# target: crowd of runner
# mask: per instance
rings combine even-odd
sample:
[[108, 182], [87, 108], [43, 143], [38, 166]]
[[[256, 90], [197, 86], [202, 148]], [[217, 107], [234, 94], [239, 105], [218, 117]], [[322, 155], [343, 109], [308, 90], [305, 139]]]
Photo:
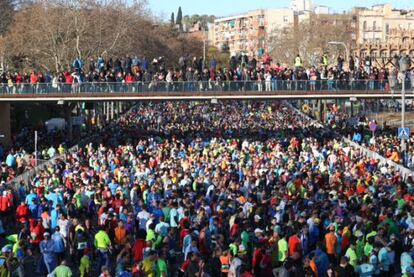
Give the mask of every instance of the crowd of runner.
[[321, 90], [360, 89], [389, 91], [397, 87], [404, 79], [407, 83], [407, 88], [414, 87], [414, 70], [409, 70], [405, 75], [397, 72], [388, 63], [380, 66], [368, 57], [364, 59], [356, 57], [351, 59], [346, 68], [342, 56], [332, 63], [326, 54], [313, 66], [305, 67], [302, 58], [298, 55], [294, 60], [292, 65], [281, 65], [267, 56], [259, 58], [242, 55], [231, 57], [228, 64], [219, 64], [214, 57], [205, 62], [200, 58], [181, 57], [178, 62], [165, 61], [163, 57], [156, 58], [152, 60], [137, 57], [109, 58], [99, 57], [95, 59], [89, 59], [86, 63], [79, 58], [75, 59], [71, 67], [61, 72], [3, 72], [0, 76], [0, 89], [5, 93], [19, 93], [31, 91], [38, 93], [51, 91], [72, 92], [86, 91], [91, 92], [115, 92], [132, 91], [136, 92], [152, 90], [185, 91], [204, 90], [244, 90], [271, 91], [284, 89], [289, 90]]
[[65, 159], [39, 172], [31, 182], [14, 191], [8, 188], [2, 175], [0, 203], [1, 232], [6, 241], [0, 257], [0, 275], [30, 276], [51, 274], [57, 277], [80, 276], [353, 276], [414, 276], [414, 256], [413, 182], [412, 175], [406, 180], [391, 167], [365, 157], [328, 130], [320, 128], [288, 107], [276, 102], [221, 102], [217, 105], [205, 102], [165, 102], [138, 106], [101, 134], [101, 143], [90, 144], [75, 153], [67, 153]]
[[396, 163], [401, 164], [410, 169], [414, 169], [414, 139], [408, 135], [405, 141], [407, 145], [404, 152], [401, 146], [401, 138], [398, 137], [397, 128], [390, 126], [389, 127], [385, 121], [381, 126], [376, 120], [370, 119], [365, 115], [362, 114], [354, 117], [350, 117], [349, 113], [344, 111], [336, 105], [329, 105], [326, 119], [326, 123], [330, 128], [334, 129], [342, 135], [363, 146]]

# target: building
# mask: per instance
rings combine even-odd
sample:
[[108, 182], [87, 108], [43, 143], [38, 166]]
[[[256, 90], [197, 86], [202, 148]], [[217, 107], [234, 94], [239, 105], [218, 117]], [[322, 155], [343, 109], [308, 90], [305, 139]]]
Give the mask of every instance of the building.
[[387, 39], [384, 41], [366, 41], [357, 45], [357, 46], [353, 51], [353, 55], [361, 57], [370, 56], [374, 58], [384, 58], [388, 59], [396, 55], [404, 54], [408, 54], [414, 59], [414, 30], [389, 29]]
[[330, 8], [327, 6], [319, 5], [314, 8], [314, 13], [317, 14], [330, 14], [331, 12], [330, 13]]
[[255, 55], [260, 57], [267, 49], [266, 40], [273, 30], [294, 25], [295, 19], [295, 14], [293, 10], [285, 8], [287, 9], [263, 9], [251, 11], [246, 13], [227, 17], [219, 18], [214, 21], [214, 34], [208, 34], [214, 46], [221, 50], [229, 51], [233, 55], [240, 53], [245, 53], [249, 55]]
[[263, 9], [251, 11], [246, 13], [227, 17], [219, 18], [214, 21], [213, 25], [209, 27], [208, 38], [211, 45], [215, 45], [218, 49], [228, 51], [232, 54], [243, 53], [260, 56], [268, 50], [267, 40], [274, 30], [293, 26], [297, 27], [300, 22], [317, 20], [321, 23], [331, 25], [343, 26], [350, 39], [344, 42], [349, 50], [351, 55], [363, 57], [367, 55], [378, 57], [390, 57], [396, 54], [406, 53], [414, 56], [414, 10], [407, 10], [393, 9], [391, 4], [376, 5], [370, 8], [362, 7], [355, 7], [351, 11], [342, 13], [331, 13], [328, 6], [313, 6], [311, 0], [292, 0], [291, 8], [279, 9]]
[[359, 8], [355, 8], [359, 18], [359, 28], [358, 43], [369, 42], [384, 42], [389, 39], [390, 31], [391, 29], [410, 30], [414, 30], [414, 10], [409, 11], [393, 9], [391, 4], [375, 5], [371, 9]]
[[405, 53], [413, 55], [412, 51], [414, 40], [413, 41], [414, 21], [414, 10], [405, 10], [393, 9], [391, 4], [374, 5], [371, 9], [365, 8], [354, 8], [352, 12], [358, 16], [358, 22], [357, 45], [353, 51], [353, 55], [362, 56], [368, 55], [378, 57], [389, 57], [398, 54]]
[[307, 11], [309, 12], [313, 11], [312, 2], [311, 0], [292, 0], [291, 7], [291, 9], [295, 12], [303, 12]]

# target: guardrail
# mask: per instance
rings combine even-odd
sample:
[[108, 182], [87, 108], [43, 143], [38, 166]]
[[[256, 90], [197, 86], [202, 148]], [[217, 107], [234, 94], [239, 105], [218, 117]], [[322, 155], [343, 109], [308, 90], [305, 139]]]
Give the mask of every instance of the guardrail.
[[[69, 153], [74, 153], [78, 152], [79, 148], [83, 147], [87, 144], [97, 142], [101, 136], [98, 134], [96, 134], [85, 138], [80, 141], [75, 145], [68, 149], [65, 154], [56, 156], [48, 160], [42, 160], [42, 163], [31, 169], [17, 176], [10, 181], [6, 185], [12, 188], [16, 192], [14, 196], [18, 197], [18, 193], [20, 185], [23, 181], [23, 185], [27, 188], [29, 188], [33, 179], [39, 171], [45, 170], [49, 167], [54, 165], [61, 161], [66, 161], [66, 155]], [[108, 128], [112, 128], [113, 126], [118, 124], [120, 117], [119, 117], [109, 125], [105, 126], [102, 131]], [[124, 113], [125, 114], [131, 111], [134, 107], [133, 105], [129, 110]]]
[[[354, 142], [335, 131], [330, 129], [330, 131], [334, 132], [343, 139], [344, 142], [354, 148], [359, 149], [362, 154], [368, 158], [378, 160], [382, 164], [387, 164], [395, 168], [400, 173], [405, 181], [409, 176], [414, 176], [414, 171], [411, 170], [386, 158], [375, 152], [369, 149]], [[285, 101], [286, 105], [287, 105], [293, 109], [298, 113], [315, 123], [317, 127], [324, 128], [328, 128], [322, 124], [318, 121], [310, 117], [289, 103]]]
[[[259, 92], [296, 91], [300, 92], [335, 91], [383, 91], [400, 90], [402, 84], [396, 80], [391, 79], [382, 81], [376, 80], [283, 80], [253, 81], [249, 80], [245, 81], [200, 81], [170, 82], [160, 81], [127, 83], [123, 82], [88, 82], [68, 84], [61, 84], [43, 83], [31, 84], [25, 83], [9, 85], [7, 84], [0, 84], [0, 94], [43, 94], [60, 93], [64, 94], [99, 93], [128, 93], [151, 92], [209, 92], [242, 91], [246, 92], [250, 91]], [[405, 83], [407, 90], [414, 88], [414, 84], [408, 78]]]
[[392, 167], [393, 167], [399, 172], [400, 172], [404, 180], [405, 180], [410, 176], [414, 176], [414, 171], [411, 170], [386, 158], [377, 153], [366, 148], [354, 142], [347, 138], [345, 138], [344, 141], [353, 147], [358, 149], [367, 157], [372, 159], [379, 160], [381, 164], [387, 164]]

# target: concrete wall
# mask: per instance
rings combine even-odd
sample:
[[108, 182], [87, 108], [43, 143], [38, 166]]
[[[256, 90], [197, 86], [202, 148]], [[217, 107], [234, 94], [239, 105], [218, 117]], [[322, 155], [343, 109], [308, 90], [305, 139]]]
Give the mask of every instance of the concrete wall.
[[10, 104], [8, 103], [0, 103], [0, 141], [4, 146], [9, 147], [11, 144], [11, 137], [10, 110]]

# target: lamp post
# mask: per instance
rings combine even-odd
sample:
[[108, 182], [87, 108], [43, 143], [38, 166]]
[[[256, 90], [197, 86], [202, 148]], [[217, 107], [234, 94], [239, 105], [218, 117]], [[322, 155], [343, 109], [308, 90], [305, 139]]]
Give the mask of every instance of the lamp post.
[[206, 66], [206, 54], [207, 50], [208, 34], [208, 30], [204, 29], [203, 34], [203, 61], [202, 68], [203, 72]]
[[[406, 73], [409, 68], [410, 64], [409, 56], [406, 53], [405, 55], [400, 57], [398, 63], [399, 70], [402, 74], [402, 80], [401, 103], [402, 107], [401, 108], [401, 127], [403, 131], [405, 127], [405, 81]], [[405, 165], [405, 159], [404, 161], [406, 148], [405, 137], [401, 135], [401, 149], [403, 153], [403, 160]]]
[[346, 54], [346, 61], [349, 62], [349, 51], [347, 46], [344, 42], [336, 41], [331, 41], [329, 42], [328, 43], [328, 44], [333, 45], [340, 45], [344, 46], [346, 52], [345, 56]]

